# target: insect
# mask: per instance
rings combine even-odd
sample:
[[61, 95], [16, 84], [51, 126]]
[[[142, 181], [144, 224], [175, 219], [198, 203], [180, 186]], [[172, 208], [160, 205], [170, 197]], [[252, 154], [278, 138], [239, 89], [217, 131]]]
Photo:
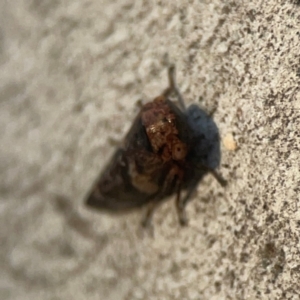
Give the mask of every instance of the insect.
[[[226, 182], [215, 170], [220, 161], [220, 154], [219, 137], [217, 128], [210, 117], [195, 105], [186, 108], [182, 97], [175, 81], [175, 66], [171, 65], [168, 70], [169, 87], [160, 95], [150, 102], [142, 106], [122, 144], [115, 152], [108, 164], [92, 188], [85, 202], [88, 206], [103, 211], [115, 213], [128, 211], [146, 206], [145, 215], [142, 220], [142, 226], [146, 227], [150, 225], [153, 213], [156, 209], [168, 196], [176, 195], [176, 207], [180, 224], [185, 226], [188, 221], [185, 210], [186, 205], [190, 200], [198, 184], [205, 174], [211, 173], [221, 185], [225, 186]], [[178, 100], [178, 105], [170, 99], [171, 94], [175, 94]]]

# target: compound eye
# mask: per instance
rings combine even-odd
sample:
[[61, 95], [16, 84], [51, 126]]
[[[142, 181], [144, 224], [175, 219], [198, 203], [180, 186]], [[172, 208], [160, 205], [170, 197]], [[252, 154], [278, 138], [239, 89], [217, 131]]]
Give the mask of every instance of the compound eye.
[[172, 148], [172, 158], [175, 160], [183, 160], [186, 156], [187, 152], [187, 148], [185, 144], [181, 143], [176, 143]]

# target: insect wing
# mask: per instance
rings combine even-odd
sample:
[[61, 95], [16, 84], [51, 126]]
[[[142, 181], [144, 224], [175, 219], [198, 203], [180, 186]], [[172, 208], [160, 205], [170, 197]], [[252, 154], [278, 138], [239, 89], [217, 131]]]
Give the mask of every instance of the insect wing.
[[[163, 173], [157, 169], [161, 166], [161, 162], [152, 155], [149, 143], [144, 127], [142, 125], [140, 115], [138, 115], [124, 140], [122, 148], [117, 149], [109, 163], [99, 177], [88, 196], [86, 202], [88, 206], [102, 210], [114, 212], [128, 210], [142, 206], [153, 198], [159, 189], [158, 186], [159, 176], [155, 173]], [[152, 183], [152, 178], [156, 178], [156, 183]]]

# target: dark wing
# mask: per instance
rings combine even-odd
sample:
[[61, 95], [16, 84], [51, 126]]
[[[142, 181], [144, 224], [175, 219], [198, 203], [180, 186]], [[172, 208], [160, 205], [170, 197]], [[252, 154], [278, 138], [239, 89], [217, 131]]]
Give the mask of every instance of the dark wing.
[[144, 127], [142, 125], [140, 115], [138, 115], [133, 124], [124, 141], [123, 147], [117, 150], [104, 170], [92, 188], [87, 198], [86, 203], [88, 206], [102, 210], [114, 212], [128, 210], [142, 206], [152, 200], [158, 192], [162, 181], [167, 171], [165, 167], [158, 156], [152, 153]]

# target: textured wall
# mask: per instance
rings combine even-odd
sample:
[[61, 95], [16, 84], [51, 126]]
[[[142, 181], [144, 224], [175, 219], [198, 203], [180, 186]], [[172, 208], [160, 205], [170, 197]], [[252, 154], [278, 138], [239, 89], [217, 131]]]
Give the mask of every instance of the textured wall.
[[[300, 100], [300, 9], [299, 2], [273, 0], [235, 1], [187, 1], [81, 0], [20, 0], [10, 1], [0, 0], [0, 198], [0, 267], [0, 299], [213, 299], [299, 299], [300, 281], [300, 204], [299, 200]], [[230, 151], [223, 146], [220, 171], [230, 182], [224, 190], [209, 175], [205, 178], [187, 211], [190, 221], [189, 227], [183, 229], [178, 225], [173, 201], [164, 204], [154, 216], [155, 237], [138, 234], [139, 212], [115, 218], [89, 211], [81, 204], [85, 194], [117, 143], [128, 129], [137, 109], [137, 100], [156, 97], [167, 84], [165, 62], [166, 52], [176, 64], [178, 83], [188, 104], [199, 103], [210, 111], [215, 109], [214, 118], [219, 127], [222, 138], [232, 133], [238, 146], [237, 151]]]

